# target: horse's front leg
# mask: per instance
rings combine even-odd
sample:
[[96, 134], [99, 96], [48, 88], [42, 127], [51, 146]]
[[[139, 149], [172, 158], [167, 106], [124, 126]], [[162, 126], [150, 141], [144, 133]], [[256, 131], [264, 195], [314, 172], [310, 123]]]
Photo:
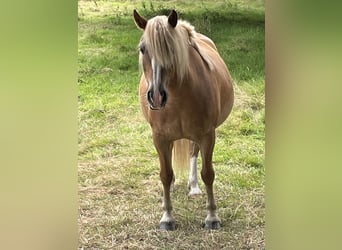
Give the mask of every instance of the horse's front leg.
[[214, 197], [213, 188], [213, 184], [215, 177], [215, 173], [212, 164], [212, 156], [214, 148], [215, 142], [215, 131], [212, 131], [202, 138], [200, 144], [200, 148], [202, 159], [202, 167], [201, 176], [206, 186], [207, 196], [207, 206], [208, 212], [207, 216], [205, 220], [205, 228], [210, 229], [220, 229], [220, 220], [216, 213], [216, 205]]
[[173, 142], [166, 139], [159, 135], [154, 134], [153, 137], [154, 144], [156, 148], [159, 155], [160, 165], [160, 175], [161, 181], [163, 185], [163, 200], [162, 205], [164, 212], [162, 217], [160, 221], [160, 228], [163, 230], [175, 230], [175, 221], [172, 215], [172, 206], [170, 196], [170, 189], [174, 174], [173, 175], [172, 165], [171, 163]]

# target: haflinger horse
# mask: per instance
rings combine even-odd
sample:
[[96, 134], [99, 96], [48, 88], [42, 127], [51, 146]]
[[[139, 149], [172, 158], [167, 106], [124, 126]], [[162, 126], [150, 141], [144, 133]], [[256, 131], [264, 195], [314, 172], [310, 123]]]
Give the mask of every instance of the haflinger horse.
[[[172, 214], [172, 206], [170, 196], [170, 189], [174, 179], [172, 164], [172, 150], [174, 150], [174, 156], [180, 158], [186, 154], [190, 156], [190, 172], [188, 185], [190, 189], [190, 195], [201, 194], [197, 180], [197, 159], [199, 151], [201, 152], [202, 162], [201, 176], [207, 190], [207, 206], [208, 212], [205, 221], [205, 229], [219, 229], [221, 223], [216, 211], [216, 205], [213, 190], [213, 185], [215, 174], [212, 164], [212, 158], [215, 142], [215, 129], [226, 120], [232, 109], [234, 97], [232, 79], [228, 70], [215, 45], [211, 39], [195, 31], [194, 27], [187, 22], [179, 19], [176, 11], [172, 10], [169, 16], [157, 16], [148, 20], [140, 16], [135, 9], [133, 15], [137, 27], [144, 31], [139, 44], [139, 60], [142, 70], [139, 88], [140, 101], [143, 114], [151, 126], [154, 145], [159, 155], [160, 167], [160, 176], [163, 187], [163, 200], [162, 204], [164, 212], [160, 222], [160, 228], [164, 230], [175, 230], [176, 224]], [[185, 138], [188, 144], [184, 143]]]

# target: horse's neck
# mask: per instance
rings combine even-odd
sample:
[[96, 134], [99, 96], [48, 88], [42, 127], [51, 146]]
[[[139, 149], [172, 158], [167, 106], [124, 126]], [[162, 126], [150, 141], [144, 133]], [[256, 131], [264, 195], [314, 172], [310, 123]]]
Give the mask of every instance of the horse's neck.
[[[208, 43], [204, 41], [200, 38], [196, 39], [191, 42], [191, 46], [196, 50], [202, 59], [206, 64], [209, 68], [211, 70], [213, 70], [214, 67], [209, 57], [205, 51], [203, 50], [202, 46], [210, 46], [211, 48], [216, 50], [216, 47], [213, 42], [209, 43]], [[206, 36], [200, 35], [204, 37]]]

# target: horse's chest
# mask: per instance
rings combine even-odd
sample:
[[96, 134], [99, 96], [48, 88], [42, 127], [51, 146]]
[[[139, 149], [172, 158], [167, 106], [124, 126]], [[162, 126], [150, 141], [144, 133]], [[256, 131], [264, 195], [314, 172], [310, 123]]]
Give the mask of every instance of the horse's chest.
[[149, 121], [152, 129], [153, 133], [161, 135], [170, 139], [174, 140], [182, 138], [194, 139], [204, 134], [211, 129], [210, 122], [207, 120], [203, 119], [203, 117], [192, 114], [186, 114], [178, 111], [177, 113], [167, 113], [157, 116], [155, 116]]

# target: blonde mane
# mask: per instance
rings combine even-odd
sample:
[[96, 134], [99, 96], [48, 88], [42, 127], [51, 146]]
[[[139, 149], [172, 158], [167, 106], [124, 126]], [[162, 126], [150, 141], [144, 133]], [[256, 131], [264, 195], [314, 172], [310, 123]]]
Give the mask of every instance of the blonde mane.
[[[206, 63], [210, 69], [213, 69], [213, 65], [208, 57], [199, 47], [196, 41], [197, 39], [197, 33], [192, 25], [187, 22], [182, 20], [178, 20], [177, 26], [174, 28], [168, 24], [168, 18], [165, 16], [156, 16], [147, 22], [146, 28], [140, 44], [144, 43], [151, 58], [153, 57], [156, 62], [157, 63], [166, 69], [177, 73], [178, 79], [180, 82], [184, 79], [188, 72], [189, 66], [189, 46], [193, 47], [197, 50], [201, 57]], [[141, 57], [140, 62], [141, 64]]]

